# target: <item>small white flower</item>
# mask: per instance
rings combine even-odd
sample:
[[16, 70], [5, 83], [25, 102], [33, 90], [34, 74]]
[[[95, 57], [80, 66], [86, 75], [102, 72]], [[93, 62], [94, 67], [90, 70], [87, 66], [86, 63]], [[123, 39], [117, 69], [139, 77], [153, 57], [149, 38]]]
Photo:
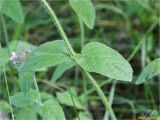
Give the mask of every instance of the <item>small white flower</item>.
[[12, 52], [10, 58], [8, 58], [12, 61], [15, 61], [13, 60], [17, 59], [17, 54], [14, 52]]

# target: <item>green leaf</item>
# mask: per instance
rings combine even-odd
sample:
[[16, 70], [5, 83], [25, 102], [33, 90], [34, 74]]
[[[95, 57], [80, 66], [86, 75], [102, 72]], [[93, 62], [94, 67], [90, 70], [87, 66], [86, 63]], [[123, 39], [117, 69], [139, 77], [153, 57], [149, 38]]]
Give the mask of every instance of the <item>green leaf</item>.
[[142, 72], [138, 78], [136, 82], [136, 84], [140, 84], [145, 82], [146, 79], [149, 79], [159, 74], [160, 74], [160, 58], [158, 58], [156, 59], [151, 62], [145, 67], [144, 68]]
[[8, 115], [11, 111], [9, 103], [5, 102], [7, 101], [0, 100], [0, 116], [1, 120], [9, 120], [8, 116], [9, 117]]
[[4, 113], [10, 113], [10, 106], [6, 101], [2, 101], [1, 99], [0, 104], [0, 111]]
[[[74, 89], [71, 89], [71, 94], [72, 92], [73, 101], [72, 101], [71, 95], [69, 91], [61, 92], [57, 92], [56, 94], [58, 101], [62, 104], [73, 107], [76, 107], [78, 109], [84, 109], [84, 105], [80, 99], [77, 95]], [[75, 105], [76, 106], [74, 106], [73, 102], [74, 100]]]
[[19, 41], [12, 41], [9, 45], [9, 46], [11, 50], [12, 51], [16, 52], [20, 52], [20, 51], [28, 49], [28, 50], [32, 50], [36, 48], [37, 47], [33, 45], [24, 41], [17, 40]]
[[26, 94], [25, 94], [22, 92], [15, 93], [13, 96], [10, 96], [11, 104], [12, 104], [17, 107], [26, 107], [30, 106], [34, 103], [38, 103], [37, 100], [37, 95], [36, 91], [32, 90], [31, 90]]
[[0, 12], [1, 12], [5, 14], [9, 17], [16, 21], [16, 22], [23, 23], [24, 19], [23, 11], [19, 0], [4, 0], [0, 2], [1, 3], [0, 8]]
[[22, 92], [27, 93], [30, 89], [32, 85], [34, 78], [35, 80], [35, 74], [34, 76], [35, 72], [32, 70], [27, 70], [27, 69], [23, 71], [19, 71], [19, 76], [20, 82], [19, 80], [20, 84], [20, 87], [22, 91]]
[[25, 59], [19, 68], [19, 71], [20, 85], [23, 92], [27, 92], [30, 89], [34, 79], [35, 79], [34, 74], [34, 72], [38, 69], [45, 68], [57, 65], [66, 61], [69, 60], [67, 48], [64, 42], [60, 40], [56, 40], [58, 41], [48, 42], [41, 45], [36, 49], [31, 52]]
[[8, 52], [4, 49], [0, 48], [0, 67], [2, 67], [2, 66], [7, 64], [8, 62], [8, 57], [9, 59]]
[[4, 1], [5, 0], [0, 0], [0, 13], [1, 11], [2, 5]]
[[158, 111], [153, 109], [150, 114], [150, 116], [155, 117], [155, 116], [159, 116], [159, 112]]
[[63, 110], [59, 103], [54, 99], [50, 100], [47, 100], [42, 107], [42, 116], [44, 120], [66, 120]]
[[53, 98], [52, 94], [50, 94], [45, 92], [41, 92], [40, 94], [42, 102], [43, 101], [50, 99], [54, 99]]
[[19, 120], [37, 120], [37, 116], [35, 111], [33, 109], [29, 108], [25, 108], [18, 110], [16, 113], [16, 119]]
[[19, 70], [22, 71], [28, 69], [26, 70], [31, 70], [32, 68], [32, 70], [44, 68], [54, 66], [68, 60], [69, 56], [68, 58], [68, 50], [65, 44], [62, 40], [58, 40], [56, 41], [48, 42], [41, 45], [36, 49], [34, 50], [26, 57]]
[[150, 1], [148, 0], [143, 1], [145, 0], [136, 0], [136, 1], [139, 5], [145, 9], [150, 11], [153, 12], [152, 8], [150, 6]]
[[76, 13], [80, 18], [87, 26], [88, 28], [93, 29], [95, 21], [96, 11], [95, 13], [95, 8], [92, 3], [91, 0], [71, 0], [69, 1], [71, 6]]
[[116, 80], [131, 81], [132, 79], [132, 75], [133, 71], [129, 63], [115, 50], [111, 48], [106, 46], [106, 45], [96, 42], [92, 42], [84, 46], [84, 47], [82, 50], [81, 54], [78, 54], [74, 56], [75, 61], [80, 65], [87, 71], [91, 72], [95, 72], [108, 77]]
[[[79, 120], [80, 117], [80, 120], [93, 120], [93, 119], [92, 115], [88, 112], [79, 112], [78, 115], [75, 120]], [[79, 115], [79, 119], [78, 117]]]
[[71, 61], [67, 61], [59, 65], [58, 66], [55, 71], [52, 77], [52, 81], [55, 82], [62, 76], [65, 71], [73, 67], [75, 64], [74, 62], [70, 60]]

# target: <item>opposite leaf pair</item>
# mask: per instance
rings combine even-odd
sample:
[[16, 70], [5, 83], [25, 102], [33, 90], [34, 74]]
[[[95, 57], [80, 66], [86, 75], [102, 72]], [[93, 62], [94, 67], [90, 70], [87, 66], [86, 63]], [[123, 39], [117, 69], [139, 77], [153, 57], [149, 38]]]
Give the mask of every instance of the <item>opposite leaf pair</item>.
[[34, 50], [26, 57], [24, 61], [19, 68], [20, 84], [21, 88], [23, 92], [27, 92], [30, 89], [34, 79], [34, 74], [37, 69], [45, 68], [57, 65], [67, 61], [71, 61], [71, 60], [75, 61], [75, 64], [77, 64], [85, 69], [86, 71], [91, 72], [95, 72], [113, 79], [127, 81], [131, 81], [132, 79], [132, 69], [130, 65], [118, 52], [111, 48], [106, 46], [106, 45], [96, 42], [89, 43], [83, 47], [81, 54], [75, 54], [75, 55], [71, 57], [68, 52], [68, 50], [65, 44], [62, 40], [57, 40], [52, 42], [48, 42], [39, 46], [38, 48]]

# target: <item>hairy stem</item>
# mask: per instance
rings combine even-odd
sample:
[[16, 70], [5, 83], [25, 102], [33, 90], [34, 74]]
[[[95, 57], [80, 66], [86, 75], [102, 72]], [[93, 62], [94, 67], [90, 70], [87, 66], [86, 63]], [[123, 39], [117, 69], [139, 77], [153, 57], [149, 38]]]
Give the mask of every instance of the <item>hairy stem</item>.
[[67, 46], [70, 53], [70, 55], [74, 56], [72, 55], [74, 55], [74, 51], [71, 45], [70, 44], [68, 39], [59, 21], [55, 13], [50, 6], [46, 0], [41, 0], [44, 5], [47, 9], [49, 13], [53, 19], [57, 28], [59, 31], [59, 32], [61, 35]]
[[[79, 65], [81, 69], [84, 74], [96, 89], [97, 91], [97, 92], [101, 98], [103, 102], [108, 109], [112, 118], [112, 120], [117, 120], [115, 115], [105, 95], [100, 87], [92, 76], [86, 71], [85, 71], [83, 67]], [[46, 0], [41, 0], [43, 4], [44, 4], [48, 11], [51, 15], [59, 31], [67, 46], [69, 50], [71, 56], [73, 56], [75, 54], [73, 49], [70, 44], [68, 39], [62, 27], [61, 26], [61, 25], [55, 13], [50, 6]]]

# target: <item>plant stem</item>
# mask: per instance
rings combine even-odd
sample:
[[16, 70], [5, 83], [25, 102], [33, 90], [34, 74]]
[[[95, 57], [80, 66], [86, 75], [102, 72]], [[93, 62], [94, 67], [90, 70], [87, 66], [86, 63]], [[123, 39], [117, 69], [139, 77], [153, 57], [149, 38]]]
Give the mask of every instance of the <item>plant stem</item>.
[[40, 105], [42, 105], [41, 97], [40, 94], [37, 82], [35, 76], [34, 77], [34, 85], [38, 95], [38, 100]]
[[75, 109], [75, 111], [79, 120], [80, 120], [79, 114], [78, 113], [76, 109], [76, 107], [72, 94], [70, 87], [69, 90], [73, 104], [73, 105]]
[[84, 30], [84, 25], [80, 17], [78, 15], [78, 18], [80, 26], [81, 39], [81, 49], [82, 49], [85, 43], [85, 39]]
[[[114, 97], [116, 84], [116, 79], [115, 81], [114, 79], [113, 84], [110, 90], [109, 97], [109, 102], [112, 107], [112, 105]], [[108, 120], [109, 118], [109, 113], [110, 112], [106, 111], [104, 117], [104, 119], [102, 120]]]
[[[101, 83], [98, 85], [101, 87], [112, 82], [111, 79], [107, 79], [109, 80], [105, 80]], [[81, 95], [81, 96], [85, 95], [83, 96], [88, 95], [95, 91], [95, 88], [93, 88], [89, 90]]]
[[7, 46], [8, 54], [9, 56], [10, 52], [10, 48], [9, 46], [8, 35], [6, 25], [4, 16], [2, 15], [4, 14], [1, 14], [2, 24], [4, 35], [5, 41]]
[[61, 35], [67, 46], [70, 53], [70, 55], [74, 56], [72, 55], [74, 55], [74, 51], [71, 45], [70, 44], [68, 39], [59, 21], [54, 11], [53, 9], [52, 11], [52, 9], [46, 0], [41, 0], [42, 2], [49, 12], [49, 13], [53, 19], [57, 28], [59, 31], [59, 32]]
[[[7, 46], [8, 52], [8, 56], [10, 52], [9, 46], [8, 37], [8, 35], [6, 25], [5, 20], [2, 14], [1, 13], [2, 22], [2, 26], [4, 34], [5, 41]], [[11, 101], [9, 96], [10, 96], [8, 84], [7, 79], [5, 68], [6, 67], [2, 66], [4, 75], [5, 82], [7, 91], [8, 98], [10, 106], [10, 107], [12, 118], [14, 120], [13, 107], [12, 109]], [[1, 47], [1, 42], [0, 44], [0, 49]], [[3, 63], [2, 64], [3, 66]]]
[[[110, 106], [108, 101], [105, 95], [101, 89], [100, 87], [95, 80], [88, 72], [84, 70], [84, 68], [79, 65], [81, 69], [84, 74], [96, 89], [103, 102], [108, 109], [111, 115], [112, 119], [113, 120], [117, 120], [115, 115], [111, 107]], [[47, 2], [46, 0], [41, 0], [44, 4], [47, 9], [51, 15], [53, 19], [54, 20], [57, 27], [59, 31], [67, 46], [69, 50], [71, 56], [73, 56], [75, 54], [73, 49], [70, 44], [68, 39], [62, 27], [61, 26], [61, 25], [54, 11]]]
[[[84, 25], [80, 17], [78, 15], [79, 25], [80, 23], [80, 28], [81, 42], [81, 48], [82, 50], [85, 43], [85, 36]], [[83, 90], [85, 94], [87, 91], [87, 82], [84, 75], [82, 75], [83, 85]], [[87, 112], [88, 106], [88, 100], [87, 95], [83, 98], [85, 98], [85, 109]]]
[[[128, 61], [128, 62], [132, 60], [132, 59], [141, 47], [142, 46], [145, 39], [143, 39], [140, 41], [139, 42], [136, 46], [134, 50], [132, 52], [127, 59]], [[155, 22], [155, 23], [151, 25], [149, 29], [147, 30], [146, 35], [144, 38], [147, 37], [150, 32], [155, 28], [156, 24], [158, 24], [158, 21]], [[93, 88], [87, 91], [87, 92], [82, 94], [81, 96], [86, 95], [88, 95], [95, 91], [95, 88]], [[111, 82], [111, 79], [107, 80], [103, 81], [105, 82], [100, 83], [99, 87], [100, 86], [101, 87]], [[132, 105], [132, 106], [134, 109], [135, 112], [135, 108], [133, 104]], [[132, 118], [135, 118], [135, 114], [133, 114], [134, 117]], [[115, 85], [117, 83], [116, 81]], [[155, 106], [154, 108], [156, 108]]]
[[7, 90], [7, 93], [9, 101], [11, 111], [12, 117], [13, 120], [14, 120], [14, 118], [13, 109], [11, 103], [9, 95], [10, 96], [8, 85], [7, 78], [4, 66], [3, 65], [3, 70], [5, 81], [6, 86]]
[[101, 98], [104, 104], [110, 113], [110, 114], [112, 118], [112, 120], [117, 120], [115, 115], [106, 97], [102, 90], [98, 84], [91, 75], [82, 68], [81, 68], [83, 73], [85, 74], [88, 79], [89, 81], [90, 79], [90, 81], [95, 88], [96, 88], [97, 92]]

